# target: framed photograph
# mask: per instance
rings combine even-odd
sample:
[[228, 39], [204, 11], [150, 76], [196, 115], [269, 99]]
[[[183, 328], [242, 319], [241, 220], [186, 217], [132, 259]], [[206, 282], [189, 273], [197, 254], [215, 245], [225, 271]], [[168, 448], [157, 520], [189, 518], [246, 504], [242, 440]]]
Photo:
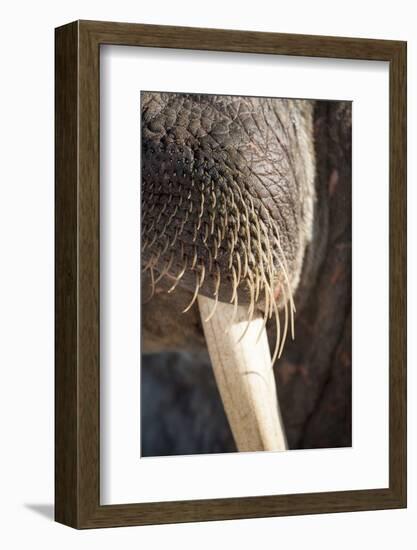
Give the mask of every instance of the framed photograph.
[[56, 521], [77, 528], [89, 528], [397, 508], [406, 507], [406, 42], [84, 21], [77, 21], [56, 29], [56, 364], [55, 379]]

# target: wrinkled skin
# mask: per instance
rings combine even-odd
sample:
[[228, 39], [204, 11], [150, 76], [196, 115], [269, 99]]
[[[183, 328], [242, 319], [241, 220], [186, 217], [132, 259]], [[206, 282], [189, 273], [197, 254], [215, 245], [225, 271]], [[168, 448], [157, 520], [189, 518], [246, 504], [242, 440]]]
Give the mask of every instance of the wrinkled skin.
[[[203, 281], [198, 292], [210, 297], [214, 296], [217, 271], [220, 277], [219, 299], [228, 302], [232, 295], [232, 265], [238, 270], [237, 259], [241, 265], [248, 259], [250, 268], [260, 264], [259, 240], [271, 242], [274, 250], [274, 228], [279, 237], [283, 257], [286, 263], [292, 292], [296, 289], [300, 276], [305, 249], [311, 237], [314, 196], [314, 155], [312, 139], [312, 103], [308, 101], [188, 94], [166, 94], [147, 92], [142, 94], [142, 174], [143, 240], [151, 245], [143, 247], [143, 265], [153, 256], [160, 256], [154, 270], [159, 273], [170, 260], [171, 271], [178, 274], [185, 264], [187, 268], [181, 278], [181, 287], [194, 291], [200, 273], [199, 266], [204, 266]], [[278, 291], [285, 278], [278, 258], [273, 258], [273, 274], [271, 285]], [[249, 303], [249, 294], [243, 282], [238, 289], [239, 303]], [[260, 237], [259, 221], [265, 234]], [[235, 231], [236, 245], [231, 243]], [[193, 261], [197, 269], [189, 269]]]
[[[266, 208], [274, 223], [278, 224], [287, 260], [296, 309], [295, 342], [287, 340], [282, 358], [274, 365], [280, 402], [290, 448], [332, 447], [349, 446], [351, 442], [351, 111], [349, 102], [301, 102], [270, 104], [271, 100], [205, 96], [192, 96], [190, 105], [198, 104], [201, 97], [210, 103], [206, 122], [202, 117], [207, 105], [188, 109], [183, 97], [174, 96], [171, 106], [168, 95], [162, 102], [150, 94], [142, 102], [144, 123], [143, 134], [155, 150], [164, 140], [176, 149], [188, 147], [195, 157], [201, 146], [207, 159], [220, 159], [218, 148], [232, 160], [225, 161], [233, 176], [239, 158], [239, 173], [247, 185], [261, 215]], [[144, 352], [191, 350], [195, 355], [181, 363], [179, 355], [165, 354], [156, 363], [155, 356], [144, 356], [142, 369], [146, 388], [142, 387], [143, 427], [147, 427], [142, 440], [144, 454], [165, 454], [232, 451], [235, 447], [210, 372], [198, 309], [195, 305], [185, 314], [180, 316], [194, 289], [193, 278], [185, 278], [171, 295], [162, 291], [171, 285], [163, 279], [157, 285], [153, 299], [143, 306], [143, 332]], [[227, 278], [227, 266], [222, 264], [222, 300], [230, 296], [230, 283]], [[149, 295], [149, 272], [143, 275], [143, 296]], [[201, 430], [201, 422], [210, 415], [210, 430]], [[274, 322], [267, 326], [271, 345], [274, 340]], [[175, 435], [179, 429], [186, 433], [179, 444]], [[187, 179], [183, 172], [179, 186], [187, 188]], [[208, 284], [201, 291], [209, 296], [213, 288]], [[166, 172], [170, 164], [166, 162], [156, 164]], [[194, 123], [189, 111], [203, 119]], [[142, 169], [144, 173], [153, 156], [149, 156]], [[248, 300], [243, 291], [239, 296], [240, 301]], [[214, 116], [223, 120], [209, 125]], [[145, 201], [147, 183], [145, 178], [143, 189]], [[277, 265], [276, 281], [281, 276]], [[256, 306], [262, 308], [261, 299]]]

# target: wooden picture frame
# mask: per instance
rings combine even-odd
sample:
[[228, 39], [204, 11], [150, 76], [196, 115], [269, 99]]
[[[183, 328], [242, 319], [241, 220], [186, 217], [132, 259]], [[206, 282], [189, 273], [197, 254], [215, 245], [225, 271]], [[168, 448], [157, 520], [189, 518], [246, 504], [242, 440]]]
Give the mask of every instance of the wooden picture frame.
[[[406, 507], [406, 42], [222, 30], [86, 21], [77, 21], [56, 29], [56, 276], [55, 465], [55, 517], [57, 521], [75, 528], [91, 528], [322, 513]], [[100, 46], [106, 44], [315, 57], [384, 61], [389, 62], [390, 96], [389, 163], [390, 185], [389, 302], [390, 314], [389, 347], [389, 488], [318, 493], [113, 505], [100, 505], [99, 490], [100, 401], [99, 308], [99, 60]]]

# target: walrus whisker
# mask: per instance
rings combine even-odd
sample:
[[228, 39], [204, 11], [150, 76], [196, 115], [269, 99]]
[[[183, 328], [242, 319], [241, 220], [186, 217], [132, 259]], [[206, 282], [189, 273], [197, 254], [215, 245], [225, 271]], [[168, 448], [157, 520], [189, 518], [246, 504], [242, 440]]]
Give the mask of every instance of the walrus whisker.
[[213, 235], [214, 233], [214, 227], [215, 217], [215, 213], [210, 213], [210, 220], [211, 224], [210, 235]]
[[227, 327], [225, 330], [225, 334], [229, 334], [230, 330], [234, 324], [237, 312], [238, 302], [238, 297], [236, 293], [233, 303], [233, 308], [232, 315], [230, 319]]
[[214, 252], [213, 257], [216, 261], [218, 256], [218, 251], [220, 246], [217, 240], [217, 239], [216, 235], [213, 240], [214, 240]]
[[149, 269], [154, 267], [154, 266], [157, 262], [157, 260], [155, 256], [152, 256], [146, 263], [142, 269], [143, 272], [145, 272]]
[[192, 271], [194, 269], [197, 261], [197, 250], [195, 246], [194, 245], [193, 252], [193, 258], [191, 266]]
[[273, 305], [275, 314], [276, 330], [276, 340], [273, 355], [272, 353], [271, 364], [273, 366], [278, 356], [279, 349], [280, 347], [281, 333], [281, 329], [279, 313], [275, 300], [273, 300]]
[[178, 211], [178, 205], [176, 205], [172, 213], [169, 217], [167, 221], [166, 225], [169, 226], [176, 215]]
[[220, 227], [218, 227], [217, 230], [217, 242], [220, 248], [221, 241], [222, 242], [224, 239], [224, 235], [223, 235]]
[[178, 234], [178, 229], [176, 226], [175, 230], [174, 237], [171, 243], [170, 244], [171, 249], [175, 244], [177, 240]]
[[263, 332], [267, 322], [269, 310], [269, 304], [270, 294], [269, 289], [267, 284], [264, 285], [265, 299], [265, 309], [262, 323], [260, 329], [256, 338], [256, 343], [258, 343], [259, 339], [261, 336]]
[[273, 282], [273, 280], [271, 280], [270, 287], [271, 297], [269, 314], [269, 318], [272, 318], [273, 312], [273, 305], [276, 301], [274, 293]]
[[239, 343], [244, 337], [251, 323], [254, 311], [255, 304], [254, 297], [254, 289], [253, 284], [249, 283], [250, 299], [250, 303], [248, 309], [248, 320], [245, 328], [243, 332], [239, 338], [237, 339], [237, 343]]
[[196, 224], [194, 227], [194, 232], [192, 242], [195, 243], [197, 239], [198, 232], [198, 228]]
[[209, 227], [207, 223], [203, 224], [205, 225], [205, 233], [202, 240], [203, 240], [203, 243], [206, 244], [208, 238], [209, 232]]
[[180, 229], [178, 233], [178, 236], [182, 235], [184, 228], [184, 227], [188, 220], [189, 215], [188, 211], [185, 211], [185, 215], [183, 220], [181, 222]]
[[234, 243], [234, 239], [232, 234], [231, 233], [231, 238], [229, 255], [228, 260], [228, 269], [230, 270], [232, 266], [233, 262], [233, 257]]
[[255, 304], [251, 303], [248, 309], [248, 318], [245, 329], [244, 330], [240, 337], [237, 339], [237, 343], [241, 342], [242, 340], [245, 336], [251, 324], [254, 312], [254, 305]]
[[171, 252], [170, 256], [166, 264], [158, 276], [155, 280], [155, 284], [161, 280], [164, 276], [166, 276], [171, 268], [172, 264], [174, 260], [174, 256], [172, 252]]
[[152, 239], [148, 245], [149, 249], [150, 247], [151, 249], [154, 244], [158, 236], [158, 232], [157, 234], [156, 230]]
[[150, 267], [150, 275], [151, 279], [150, 283], [151, 287], [151, 291], [150, 295], [141, 303], [145, 304], [147, 303], [153, 298], [155, 290], [154, 271], [153, 267]]
[[243, 278], [246, 279], [248, 272], [248, 258], [246, 249], [244, 247], [243, 251], [244, 257], [244, 263]]
[[285, 256], [282, 249], [280, 242], [279, 233], [275, 223], [272, 223], [272, 226], [275, 232], [276, 236], [276, 242], [278, 249], [278, 253], [277, 257], [286, 280], [287, 286], [289, 292], [289, 296], [291, 307], [295, 313], [295, 306], [293, 300], [290, 283], [288, 275], [288, 267]]
[[220, 284], [220, 280], [221, 280], [219, 268], [218, 264], [216, 264], [217, 271], [216, 272], [216, 276], [215, 289], [213, 294], [215, 298], [213, 309], [205, 320], [205, 322], [209, 321], [211, 319], [215, 312], [217, 307], [218, 301], [218, 295]]
[[163, 249], [161, 253], [162, 256], [165, 255], [168, 249], [170, 240], [169, 239], [168, 235], [164, 235], [165, 240], [165, 244]]
[[156, 224], [159, 224], [160, 221], [162, 216], [165, 212], [167, 208], [167, 203], [165, 202], [162, 207], [156, 219]]
[[278, 359], [281, 357], [286, 338], [287, 334], [288, 326], [288, 305], [286, 300], [284, 303], [284, 309], [285, 313], [284, 320], [284, 328], [282, 336], [281, 344], [280, 349], [278, 355]]
[[237, 279], [235, 270], [234, 266], [232, 266], [233, 282], [232, 292], [232, 296], [230, 302], [231, 303], [233, 302], [237, 293], [237, 288], [238, 284], [237, 283]]
[[199, 288], [201, 288], [202, 287], [204, 282], [206, 270], [205, 272], [205, 266], [204, 262], [201, 262], [201, 272], [199, 282]]
[[156, 284], [167, 274], [163, 271], [161, 271], [157, 277], [155, 279], [155, 284]]
[[192, 307], [194, 303], [197, 298], [199, 289], [200, 288], [198, 283], [199, 281], [198, 273], [196, 270], [196, 284], [194, 293], [191, 301], [188, 305], [182, 312], [182, 313], [186, 313]]
[[184, 265], [178, 274], [175, 278], [175, 282], [174, 283], [167, 291], [167, 293], [172, 293], [175, 289], [179, 282], [183, 276], [186, 270], [187, 266], [187, 259], [185, 256], [185, 260]]
[[215, 286], [214, 295], [218, 295], [220, 286], [221, 278], [220, 269], [218, 264], [216, 261], [216, 279]]
[[215, 294], [215, 298], [213, 307], [211, 312], [210, 313], [204, 321], [207, 322], [212, 318], [216, 310], [218, 303], [218, 296], [219, 295]]
[[208, 270], [210, 274], [212, 270], [212, 268], [213, 260], [210, 248], [208, 247], [207, 246], [208, 260]]
[[204, 193], [201, 193], [201, 199], [200, 212], [198, 216], [199, 220], [200, 219], [203, 217], [204, 209], [204, 200], [205, 198]]
[[290, 314], [291, 332], [292, 340], [296, 339], [295, 338], [294, 316], [295, 310], [295, 306], [293, 300], [291, 289], [288, 276], [286, 265], [283, 265], [282, 269], [286, 280], [288, 292], [288, 298], [286, 293], [284, 292], [285, 297], [286, 301], [289, 300], [290, 306]]
[[237, 266], [238, 271], [237, 276], [237, 283], [238, 287], [240, 285], [241, 277], [241, 262], [240, 255], [239, 253], [235, 253]]

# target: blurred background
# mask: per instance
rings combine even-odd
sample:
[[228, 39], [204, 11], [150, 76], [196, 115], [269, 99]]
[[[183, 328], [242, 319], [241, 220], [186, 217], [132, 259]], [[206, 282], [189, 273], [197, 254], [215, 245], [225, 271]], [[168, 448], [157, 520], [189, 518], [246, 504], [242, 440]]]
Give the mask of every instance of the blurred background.
[[141, 390], [141, 442], [142, 456], [177, 455], [204, 453], [216, 453], [237, 451], [236, 449], [216, 384], [208, 355], [203, 353], [168, 352], [157, 354], [143, 354], [142, 359]]

